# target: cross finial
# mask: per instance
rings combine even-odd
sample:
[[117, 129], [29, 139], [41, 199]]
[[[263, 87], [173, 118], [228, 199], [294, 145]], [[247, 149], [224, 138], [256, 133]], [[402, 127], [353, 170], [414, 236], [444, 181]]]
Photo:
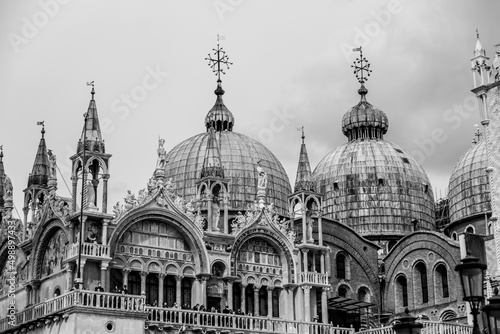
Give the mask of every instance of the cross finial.
[[1, 162], [4, 155], [3, 152], [3, 145], [0, 145], [0, 162]]
[[[354, 73], [359, 83], [363, 84], [367, 81], [369, 76], [372, 71], [370, 68], [370, 64], [369, 63], [365, 57], [363, 57], [362, 48], [361, 46], [358, 48], [353, 49], [354, 52], [358, 51], [360, 52], [360, 56], [354, 61], [354, 65], [350, 66], [354, 68]], [[365, 71], [366, 73], [366, 78], [365, 75]]]
[[233, 63], [228, 61], [230, 60], [221, 46], [220, 48], [219, 41], [225, 38], [221, 36], [217, 35], [217, 48], [212, 49], [213, 53], [213, 59], [211, 54], [207, 54], [209, 56], [204, 59], [208, 60], [208, 64], [212, 69], [212, 70], [218, 78], [218, 81], [220, 81], [220, 73], [225, 74], [225, 72], [221, 65], [225, 65], [228, 70]]
[[86, 86], [92, 86], [91, 95], [92, 93], [92, 100], [94, 100], [94, 96], [95, 92], [94, 87], [94, 81], [89, 82], [85, 83], [88, 85]]
[[477, 144], [480, 141], [482, 134], [479, 129], [480, 128], [477, 128], [475, 133], [474, 136], [474, 140]]
[[304, 126], [300, 127], [302, 128], [297, 128], [297, 131], [301, 131], [302, 133], [302, 137], [301, 135], [303, 145], [304, 143], [305, 137], [304, 130]]
[[477, 38], [479, 38], [479, 34], [478, 29], [477, 27], [476, 30]]

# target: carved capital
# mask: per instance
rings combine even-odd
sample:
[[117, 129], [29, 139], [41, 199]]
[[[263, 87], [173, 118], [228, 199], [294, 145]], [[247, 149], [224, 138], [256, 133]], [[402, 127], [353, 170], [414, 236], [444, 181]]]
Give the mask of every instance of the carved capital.
[[267, 291], [273, 291], [275, 287], [276, 286], [267, 286]]
[[323, 286], [322, 291], [328, 293], [330, 290], [331, 292], [331, 287], [324, 287]]
[[159, 279], [163, 280], [166, 276], [166, 274], [164, 273], [159, 273], [157, 274]]
[[304, 293], [310, 293], [310, 291], [312, 288], [312, 286], [307, 285], [303, 285], [305, 286], [302, 286], [302, 288], [304, 291]]
[[131, 269], [129, 268], [125, 268], [123, 269], [122, 270], [123, 274], [128, 275], [131, 271]]
[[256, 285], [254, 287], [254, 292], [259, 292], [259, 291], [261, 287], [262, 286]]
[[175, 277], [176, 281], [181, 281], [184, 277], [185, 276], [179, 275], [178, 275]]
[[150, 273], [146, 271], [145, 271], [141, 271], [140, 273], [141, 277], [145, 277]]
[[102, 262], [101, 265], [100, 269], [103, 270], [107, 270], [109, 266], [109, 263], [107, 262]]

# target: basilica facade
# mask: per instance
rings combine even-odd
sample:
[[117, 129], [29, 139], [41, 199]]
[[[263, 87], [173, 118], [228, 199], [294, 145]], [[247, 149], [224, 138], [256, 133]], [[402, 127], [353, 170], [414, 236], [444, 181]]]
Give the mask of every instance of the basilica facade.
[[[451, 176], [446, 225], [436, 224], [436, 207], [429, 178], [415, 159], [401, 147], [383, 139], [389, 128], [388, 115], [368, 102], [365, 71], [367, 61], [361, 54], [355, 67], [360, 85], [358, 102], [344, 114], [341, 129], [348, 141], [327, 154], [313, 170], [310, 165], [304, 132], [297, 144], [298, 166], [293, 188], [279, 159], [260, 142], [238, 132], [234, 115], [224, 104], [220, 74], [215, 92], [216, 102], [203, 119], [206, 131], [191, 137], [167, 151], [165, 139], [158, 140], [156, 165], [151, 167], [152, 175], [143, 175], [145, 188], [132, 191], [124, 189], [124, 203], [108, 203], [108, 182], [112, 182], [111, 155], [106, 149], [100, 128], [93, 86], [81, 136], [75, 143], [75, 153], [72, 157], [72, 197], [59, 196], [56, 153], [47, 149], [44, 126], [24, 196], [23, 218], [13, 218], [13, 189], [0, 152], [0, 209], [2, 216], [0, 244], [0, 332], [76, 332], [83, 325], [93, 333], [145, 333], [176, 332], [221, 327], [256, 333], [258, 326], [312, 324], [359, 330], [388, 324], [407, 309], [422, 319], [466, 323], [468, 314], [455, 268], [467, 250], [464, 234], [480, 235], [489, 251], [485, 257], [489, 267], [487, 289], [497, 285], [497, 230], [494, 209], [495, 197], [490, 185], [496, 176], [487, 158], [500, 123], [487, 114], [498, 106], [499, 80], [484, 68], [488, 60], [478, 38], [473, 63], [479, 81], [474, 91], [483, 100], [481, 113], [488, 136], [477, 142], [459, 161]], [[217, 47], [215, 61], [224, 64]], [[224, 321], [223, 314], [238, 316]], [[219, 319], [209, 315], [220, 313]]]

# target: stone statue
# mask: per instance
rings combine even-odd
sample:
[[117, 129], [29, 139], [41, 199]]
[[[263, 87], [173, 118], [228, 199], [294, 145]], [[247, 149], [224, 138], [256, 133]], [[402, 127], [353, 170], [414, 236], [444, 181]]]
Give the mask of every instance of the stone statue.
[[4, 193], [3, 195], [5, 200], [10, 200], [12, 199], [13, 189], [12, 183], [10, 178], [6, 175], [5, 174], [4, 185]]
[[49, 170], [49, 178], [51, 178], [56, 179], [57, 177], [56, 171], [57, 167], [56, 162], [56, 155], [52, 153], [52, 150], [48, 150], [48, 154]]
[[163, 146], [165, 142], [165, 140], [163, 139], [159, 139], [159, 145], [157, 151], [158, 157], [156, 169], [161, 169], [165, 168], [166, 162], [167, 164], [166, 157], [166, 151]]
[[127, 190], [127, 194], [124, 200], [126, 204], [125, 205], [126, 209], [131, 209], [135, 204], [136, 206], [137, 201], [134, 194], [132, 194], [131, 190]]
[[497, 51], [495, 55], [495, 57], [493, 61], [493, 67], [495, 68], [496, 72], [495, 77], [495, 81], [499, 81], [500, 79], [500, 52]]
[[238, 228], [240, 229], [244, 227], [245, 227], [246, 223], [246, 219], [244, 215], [240, 212], [242, 211], [238, 211], [238, 213], [236, 219]]
[[174, 191], [175, 189], [175, 187], [172, 176], [167, 182], [165, 186], [165, 188], [169, 191]]
[[266, 189], [267, 187], [267, 174], [262, 167], [259, 160], [257, 168], [258, 176], [258, 188], [262, 189]]
[[151, 178], [150, 178], [147, 185], [148, 193], [151, 194], [153, 193], [157, 186], [156, 181], [153, 177]]
[[95, 190], [93, 184], [91, 180], [87, 180], [86, 182], [87, 194], [87, 199], [88, 207], [95, 207], [95, 201], [96, 197], [95, 194]]
[[117, 201], [116, 205], [113, 206], [113, 210], [114, 214], [118, 217], [121, 213], [121, 209], [119, 201], [118, 203]]

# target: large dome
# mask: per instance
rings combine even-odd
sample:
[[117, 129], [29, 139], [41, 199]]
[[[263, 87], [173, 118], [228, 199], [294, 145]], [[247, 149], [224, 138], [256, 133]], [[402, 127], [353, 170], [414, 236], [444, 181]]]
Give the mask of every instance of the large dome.
[[420, 229], [429, 230], [435, 230], [434, 207], [434, 201], [430, 183], [424, 170], [412, 157], [395, 144], [379, 139], [357, 139], [349, 142], [341, 146], [324, 157], [313, 172], [313, 176], [324, 198], [325, 214], [348, 225], [360, 234], [366, 237], [383, 236], [404, 236], [413, 230], [412, 221], [417, 220]]
[[491, 212], [490, 192], [486, 170], [487, 164], [487, 155], [485, 141], [482, 140], [467, 151], [460, 159], [454, 169], [450, 178], [449, 185], [449, 202], [450, 222], [452, 223], [465, 218], [469, 218]]
[[218, 151], [225, 178], [229, 178], [230, 210], [247, 210], [256, 200], [258, 176], [256, 168], [259, 161], [268, 175], [267, 194], [268, 203], [273, 203], [280, 213], [284, 214], [288, 212], [287, 196], [292, 193], [289, 179], [282, 165], [272, 152], [259, 142], [249, 137], [232, 131], [234, 119], [230, 111], [226, 107], [222, 100], [223, 91], [219, 80], [216, 92], [217, 98], [215, 105], [208, 113], [205, 119], [205, 124], [208, 132], [196, 135], [182, 142], [173, 148], [167, 155], [166, 178], [173, 178], [178, 192], [187, 200], [196, 199], [196, 181], [200, 180], [207, 148], [207, 143], [212, 130], [219, 146]]

